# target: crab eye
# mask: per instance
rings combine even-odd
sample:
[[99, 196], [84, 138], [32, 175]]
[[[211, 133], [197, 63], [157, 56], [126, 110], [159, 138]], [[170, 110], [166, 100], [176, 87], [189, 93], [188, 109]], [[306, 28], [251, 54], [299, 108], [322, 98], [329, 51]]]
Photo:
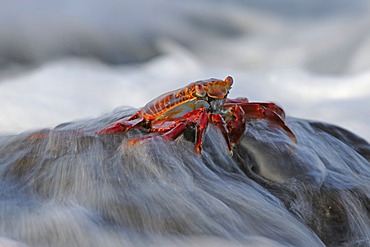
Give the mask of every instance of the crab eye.
[[227, 76], [229, 77], [226, 77], [225, 81], [228, 85], [230, 88], [233, 84], [233, 78], [231, 76]]
[[196, 84], [195, 87], [195, 92], [197, 97], [204, 97], [206, 96], [206, 92], [203, 86], [199, 84]]

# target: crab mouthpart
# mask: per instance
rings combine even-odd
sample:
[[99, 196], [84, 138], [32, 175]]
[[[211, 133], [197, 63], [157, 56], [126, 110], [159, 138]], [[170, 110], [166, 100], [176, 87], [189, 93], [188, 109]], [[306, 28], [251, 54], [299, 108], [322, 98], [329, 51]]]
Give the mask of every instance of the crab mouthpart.
[[223, 107], [225, 100], [225, 98], [221, 98], [223, 99], [214, 99], [209, 102], [211, 107], [212, 112], [217, 113], [222, 112], [220, 111], [224, 108]]

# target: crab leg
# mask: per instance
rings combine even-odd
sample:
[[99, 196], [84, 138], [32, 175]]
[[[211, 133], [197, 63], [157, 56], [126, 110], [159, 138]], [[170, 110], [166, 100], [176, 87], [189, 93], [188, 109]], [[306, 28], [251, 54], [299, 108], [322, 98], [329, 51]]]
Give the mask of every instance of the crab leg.
[[[196, 124], [196, 141], [195, 146], [196, 152], [200, 153], [202, 148], [202, 142], [205, 131], [209, 121], [208, 119], [209, 117], [207, 112], [205, 108], [199, 108], [201, 109], [194, 110], [184, 115], [182, 120], [178, 121], [174, 126], [175, 127], [168, 127], [169, 131], [168, 130], [165, 134], [161, 135], [168, 140], [173, 140], [177, 138], [178, 136], [184, 132], [185, 127], [191, 124]], [[160, 128], [156, 128], [154, 123], [154, 128], [153, 125], [151, 131], [158, 131], [159, 129]], [[163, 127], [161, 130], [164, 131]]]
[[209, 119], [208, 118], [208, 114], [203, 108], [203, 110], [199, 112], [197, 127], [196, 137], [196, 141], [195, 148], [198, 153], [201, 153], [202, 146], [202, 142], [205, 131], [208, 124]]
[[226, 123], [223, 117], [219, 114], [211, 114], [210, 116], [212, 121], [215, 125], [221, 132], [226, 142], [229, 152], [232, 153], [232, 149], [230, 141], [228, 129], [226, 127]]
[[174, 140], [184, 132], [185, 127], [186, 129], [187, 124], [181, 121], [178, 122], [176, 123], [174, 127], [162, 135], [163, 138], [170, 141]]
[[102, 135], [114, 133], [127, 131], [143, 122], [145, 120], [142, 118], [131, 119], [132, 117], [129, 118], [125, 118], [122, 120], [118, 122], [114, 123], [103, 129], [96, 132], [98, 135]]
[[[178, 136], [182, 134], [187, 126], [191, 124], [196, 124], [197, 131], [196, 132], [196, 142], [195, 146], [196, 152], [200, 153], [202, 148], [202, 142], [205, 131], [209, 121], [208, 119], [209, 117], [206, 109], [202, 108], [190, 112], [184, 115], [182, 119], [174, 121], [166, 120], [154, 121], [150, 130], [152, 132], [165, 132], [160, 136], [163, 138], [170, 141], [175, 140]], [[152, 134], [151, 136], [145, 136], [147, 137], [133, 139], [128, 142], [129, 146], [143, 140], [153, 138]]]
[[[154, 132], [165, 132], [161, 137], [169, 141], [175, 140], [177, 137], [183, 133], [186, 126], [187, 126], [185, 122], [181, 120], [177, 121], [176, 121], [172, 124], [169, 125], [168, 126], [168, 122], [162, 122], [157, 124], [157, 126], [152, 126], [151, 131]], [[129, 141], [128, 144], [131, 145], [144, 140], [153, 138], [154, 136], [153, 135], [149, 135], [141, 138], [136, 138]], [[163, 125], [167, 124], [166, 126]]]
[[264, 104], [256, 103], [250, 103], [250, 104], [242, 106], [242, 107], [246, 114], [247, 119], [260, 119], [264, 118], [266, 119], [274, 126], [282, 128], [289, 136], [294, 142], [298, 142], [295, 136], [288, 126], [285, 123], [285, 122], [281, 116], [281, 115], [274, 111], [273, 110], [275, 105], [267, 104], [269, 105], [264, 106]]
[[246, 128], [246, 115], [243, 109], [240, 105], [232, 105], [229, 109], [229, 110], [225, 116], [227, 120], [227, 129], [229, 134], [228, 135], [230, 141], [233, 145], [237, 144], [244, 133]]
[[227, 126], [229, 130], [230, 134], [232, 143], [237, 143], [241, 137], [245, 129], [245, 121], [253, 119], [265, 119], [269, 121], [273, 126], [283, 129], [289, 136], [294, 142], [297, 142], [296, 137], [290, 129], [285, 123], [285, 114], [284, 110], [280, 107], [273, 103], [255, 102], [250, 102], [245, 98], [239, 98], [235, 99], [227, 99], [224, 105], [225, 108], [229, 108], [229, 111], [226, 115], [229, 119], [231, 114], [235, 119], [228, 120]]
[[225, 108], [231, 107], [236, 105], [244, 107], [244, 106], [253, 105], [257, 105], [270, 109], [277, 114], [283, 119], [285, 119], [285, 113], [283, 109], [274, 103], [258, 102], [248, 102], [250, 101], [246, 98], [242, 98], [230, 99], [227, 98], [224, 105]]

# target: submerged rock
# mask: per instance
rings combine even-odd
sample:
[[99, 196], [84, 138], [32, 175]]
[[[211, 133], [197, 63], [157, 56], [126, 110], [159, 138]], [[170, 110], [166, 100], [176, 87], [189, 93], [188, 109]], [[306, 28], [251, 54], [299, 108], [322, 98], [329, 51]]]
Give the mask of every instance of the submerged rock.
[[370, 163], [370, 145], [364, 140], [338, 127], [323, 123], [288, 118], [288, 124], [297, 137], [298, 142], [294, 143], [279, 129], [271, 128], [266, 121], [250, 122], [244, 137], [234, 151], [234, 155], [230, 157], [222, 137], [216, 128], [210, 126], [205, 137], [203, 150], [201, 156], [194, 151], [191, 133], [169, 143], [158, 137], [129, 146], [126, 142], [135, 136], [145, 135], [139, 130], [133, 129], [126, 133], [98, 136], [91, 133], [122, 116], [131, 114], [125, 109], [98, 119], [85, 120], [61, 125], [51, 130], [45, 130], [40, 138], [29, 138], [36, 134], [30, 132], [0, 138], [0, 237], [20, 241], [30, 246], [213, 246], [299, 246], [370, 246], [369, 219]]

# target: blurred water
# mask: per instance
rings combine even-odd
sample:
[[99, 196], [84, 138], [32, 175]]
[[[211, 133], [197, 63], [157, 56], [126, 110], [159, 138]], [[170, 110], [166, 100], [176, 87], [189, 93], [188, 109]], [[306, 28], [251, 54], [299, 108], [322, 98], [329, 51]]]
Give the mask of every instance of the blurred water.
[[[370, 4], [366, 1], [349, 2], [344, 0], [330, 1], [295, 1], [287, 0], [276, 2], [267, 0], [261, 1], [229, 1], [225, 3], [220, 1], [211, 5], [209, 1], [184, 2], [160, 0], [154, 1], [142, 0], [133, 2], [110, 0], [104, 2], [87, 0], [50, 2], [43, 0], [32, 0], [19, 4], [15, 1], [7, 0], [1, 2], [1, 23], [0, 30], [2, 42], [0, 47], [2, 64], [6, 65], [17, 62], [36, 63], [70, 55], [96, 57], [108, 62], [116, 63], [144, 61], [164, 52], [160, 46], [162, 39], [168, 39], [180, 44], [209, 62], [215, 57], [214, 63], [226, 65], [224, 59], [247, 69], [256, 66], [265, 67], [269, 65], [280, 66], [302, 62], [300, 65], [325, 72], [347, 72], [353, 70], [351, 63], [360, 63], [357, 57], [367, 55], [369, 19], [368, 14]], [[231, 44], [239, 47], [230, 48]], [[225, 56], [229, 51], [232, 56]], [[366, 53], [361, 55], [356, 52]]]
[[[369, 209], [370, 146], [364, 139], [370, 140], [370, 35], [369, 2], [365, 0], [295, 1], [288, 0], [208, 1], [189, 1], [145, 0], [133, 1], [57, 1], [35, 0], [25, 1], [5, 0], [0, 2], [0, 182], [0, 245], [15, 246], [316, 246], [370, 246]], [[263, 121], [249, 123], [246, 134], [232, 157], [228, 156], [218, 132], [210, 127], [206, 136], [205, 150], [201, 156], [195, 155], [192, 142], [182, 136], [170, 145], [159, 138], [133, 147], [121, 146], [127, 139], [143, 133], [134, 130], [125, 135], [98, 137], [89, 133], [122, 116], [134, 112], [130, 107], [139, 107], [160, 94], [183, 86], [192, 81], [213, 77], [222, 79], [231, 74], [235, 81], [230, 97], [247, 97], [253, 101], [273, 101], [281, 104], [289, 116], [288, 123], [298, 138], [298, 144], [291, 143], [284, 133], [270, 127]], [[47, 138], [30, 140], [26, 138], [33, 130], [71, 122], [51, 131]], [[77, 136], [62, 130], [81, 129], [85, 134]], [[298, 119], [313, 119], [331, 123], [351, 131], [325, 123]]]
[[[328, 246], [370, 246], [369, 226], [370, 146], [363, 140], [344, 130], [325, 124], [288, 118], [288, 123], [298, 138], [297, 145], [282, 131], [271, 127], [264, 121], [251, 122], [243, 139], [231, 158], [219, 132], [211, 126], [207, 131], [202, 156], [194, 153], [194, 144], [183, 136], [170, 143], [163, 141], [160, 137], [130, 146], [125, 144], [128, 139], [144, 135], [140, 131], [132, 130], [126, 134], [99, 136], [89, 134], [117, 118], [129, 114], [133, 111], [121, 110], [102, 118], [69, 123], [52, 130], [43, 138], [29, 138], [30, 132], [14, 136], [3, 136], [0, 140], [0, 174], [1, 178], [0, 233], [6, 241], [15, 240], [31, 246], [175, 246], [297, 246], [323, 246], [322, 240]], [[68, 130], [81, 130], [78, 135]]]

